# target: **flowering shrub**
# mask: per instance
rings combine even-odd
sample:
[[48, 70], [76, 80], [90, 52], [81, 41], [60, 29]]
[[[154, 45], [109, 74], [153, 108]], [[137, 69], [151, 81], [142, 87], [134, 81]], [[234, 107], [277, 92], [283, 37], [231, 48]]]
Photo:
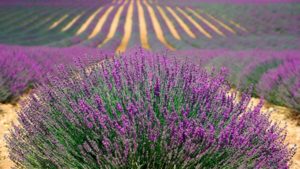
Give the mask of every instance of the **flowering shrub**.
[[102, 59], [107, 56], [102, 52], [100, 52], [96, 49], [92, 49], [79, 47], [63, 48], [34, 47], [30, 48], [15, 46], [10, 46], [0, 45], [0, 102], [10, 102], [16, 99], [27, 90], [31, 88], [36, 84], [42, 83], [48, 73], [53, 73], [52, 74], [56, 72], [56, 66], [60, 64], [64, 64], [70, 66], [74, 65], [73, 62], [74, 58], [74, 54], [83, 58], [84, 64], [91, 64]]
[[[263, 75], [265, 73], [270, 69], [278, 67], [278, 65], [280, 65], [282, 61], [282, 59], [275, 55], [268, 55], [254, 60], [247, 65], [240, 74], [239, 77], [240, 81], [238, 85], [241, 88], [248, 88], [246, 87], [252, 84], [256, 85], [261, 79], [261, 78]], [[256, 89], [253, 91], [253, 95], [258, 96], [259, 96]]]
[[173, 55], [179, 56], [186, 59], [190, 62], [196, 63], [208, 68], [213, 67], [221, 67], [223, 66], [228, 68], [230, 72], [229, 80], [233, 86], [239, 89], [244, 89], [252, 85], [255, 87], [251, 94], [256, 97], [263, 97], [273, 104], [290, 107], [299, 111], [300, 81], [300, 69], [299, 65], [300, 61], [299, 54], [299, 50], [285, 50], [281, 51], [263, 50], [248, 50], [242, 51], [220, 50], [190, 50], [177, 52]]
[[278, 67], [270, 70], [264, 74], [260, 81], [257, 85], [258, 90], [269, 100], [280, 105], [283, 105], [288, 106], [300, 111], [300, 66], [299, 68], [300, 63], [300, 59], [296, 57], [288, 57], [290, 58], [286, 58], [284, 63]]
[[1, 66], [0, 75], [0, 102], [8, 101], [13, 99], [14, 97], [19, 95], [25, 91], [33, 81], [33, 80], [39, 78], [37, 77], [41, 75], [40, 73], [39, 75], [41, 67], [31, 60], [30, 60], [26, 54], [21, 52], [5, 50], [5, 49], [0, 51], [0, 68]]
[[243, 88], [247, 87], [247, 84], [254, 84], [255, 88], [253, 95], [258, 96], [263, 96], [269, 101], [278, 105], [285, 106], [296, 109], [296, 110], [300, 110], [299, 103], [300, 105], [300, 90], [299, 86], [300, 82], [300, 71], [299, 66], [300, 60], [298, 56], [298, 52], [293, 51], [289, 51], [276, 54], [265, 55], [264, 57], [258, 58], [247, 66], [245, 68], [240, 75], [240, 82], [239, 86]]
[[251, 109], [247, 108], [250, 99], [249, 95], [243, 94], [238, 101], [234, 93], [229, 94], [230, 87], [226, 83], [227, 72], [223, 69], [219, 72], [213, 71], [209, 73], [192, 64], [168, 60], [165, 56], [149, 53], [142, 50], [133, 50], [116, 58], [103, 62], [99, 65], [85, 68], [80, 63], [76, 69], [60, 69], [60, 75], [49, 78], [49, 84], [41, 86], [36, 91], [24, 104], [19, 116], [19, 126], [15, 126], [7, 140], [10, 148], [10, 158], [16, 163], [17, 167], [34, 168], [287, 168], [290, 160], [294, 152], [294, 148], [290, 149], [284, 144], [285, 136], [284, 130], [271, 123], [267, 116], [260, 112], [262, 102], [257, 106]]

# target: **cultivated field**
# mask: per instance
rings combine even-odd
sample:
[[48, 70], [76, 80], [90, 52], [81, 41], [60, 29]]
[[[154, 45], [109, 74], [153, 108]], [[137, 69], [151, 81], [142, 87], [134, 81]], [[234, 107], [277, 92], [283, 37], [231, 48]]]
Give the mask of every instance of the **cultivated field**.
[[296, 1], [266, 0], [258, 1], [242, 0], [214, 1], [198, 0], [91, 0], [86, 1], [56, 0], [43, 1], [35, 0], [2, 0], [0, 4], [0, 169], [17, 168], [186, 168], [300, 168], [300, 150], [295, 148], [300, 145], [300, 126], [300, 4]]

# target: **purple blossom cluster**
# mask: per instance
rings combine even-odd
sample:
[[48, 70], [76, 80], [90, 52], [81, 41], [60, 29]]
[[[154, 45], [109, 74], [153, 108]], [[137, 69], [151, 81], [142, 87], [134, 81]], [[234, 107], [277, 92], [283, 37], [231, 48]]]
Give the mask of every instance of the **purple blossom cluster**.
[[285, 130], [272, 123], [267, 115], [261, 112], [262, 101], [258, 106], [249, 108], [250, 95], [244, 92], [238, 100], [236, 93], [229, 93], [230, 88], [226, 80], [228, 72], [225, 68], [219, 71], [213, 70], [209, 73], [198, 66], [187, 62], [182, 63], [174, 59], [168, 59], [166, 55], [148, 52], [141, 49], [134, 49], [93, 66], [86, 67], [81, 64], [81, 59], [77, 59], [77, 67], [70, 69], [61, 66], [59, 76], [53, 76], [48, 79], [48, 83], [41, 86], [25, 101], [19, 114], [19, 126], [15, 126], [7, 138], [10, 149], [10, 157], [19, 168], [258, 168], [288, 168], [289, 162], [295, 150], [284, 143], [286, 135]]
[[[56, 66], [63, 64], [67, 65], [72, 66], [74, 58], [73, 55], [81, 56], [85, 62], [85, 64], [90, 64], [94, 62], [102, 59], [103, 53], [100, 58], [99, 56], [101, 52], [99, 50], [79, 47], [63, 48], [35, 47], [28, 48], [19, 46], [10, 46], [0, 45], [0, 102], [10, 102], [16, 99], [25, 92], [32, 87], [37, 84], [41, 84], [44, 80], [48, 73], [56, 73]], [[107, 51], [107, 58], [109, 55]]]
[[260, 81], [257, 85], [258, 90], [268, 99], [276, 103], [294, 108], [300, 112], [300, 59], [296, 57], [292, 58], [285, 58], [284, 63], [277, 67], [266, 72], [262, 77]]
[[222, 50], [193, 50], [176, 52], [172, 55], [184, 58], [189, 62], [196, 63], [206, 68], [215, 67], [227, 67], [230, 72], [229, 80], [234, 88], [244, 89], [252, 85], [254, 86], [253, 95], [257, 97], [263, 97], [270, 102], [275, 104], [292, 108], [299, 111], [299, 89], [300, 71], [299, 67], [300, 63], [299, 50], [284, 50], [280, 51], [266, 50], [244, 50], [240, 51]]

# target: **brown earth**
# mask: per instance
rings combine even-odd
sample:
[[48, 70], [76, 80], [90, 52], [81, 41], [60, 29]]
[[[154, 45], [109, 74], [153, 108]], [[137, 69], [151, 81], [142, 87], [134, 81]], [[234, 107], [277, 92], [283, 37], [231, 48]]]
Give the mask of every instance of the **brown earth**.
[[9, 104], [3, 105], [4, 104], [0, 104], [0, 169], [8, 169], [12, 168], [13, 164], [9, 159], [8, 156], [8, 150], [7, 150], [4, 138], [5, 133], [6, 134], [8, 134], [9, 130], [11, 127], [13, 122], [16, 122], [17, 118], [17, 110], [19, 109], [18, 106], [14, 106]]
[[[300, 119], [299, 115], [298, 115], [290, 109], [283, 107], [277, 106], [270, 104], [265, 104], [262, 111], [272, 111], [271, 115], [271, 119], [275, 122], [280, 122], [282, 126], [287, 125], [287, 143], [300, 145], [300, 124], [299, 126]], [[12, 125], [12, 122], [17, 122], [17, 112], [20, 106], [15, 106], [8, 104], [0, 104], [0, 169], [10, 169], [14, 164], [9, 160], [8, 156], [8, 152], [5, 144], [4, 135], [8, 133]], [[296, 153], [292, 160], [293, 163], [290, 168], [293, 169], [300, 169], [300, 149], [299, 147]], [[256, 104], [260, 101], [257, 99], [252, 99], [253, 103]]]

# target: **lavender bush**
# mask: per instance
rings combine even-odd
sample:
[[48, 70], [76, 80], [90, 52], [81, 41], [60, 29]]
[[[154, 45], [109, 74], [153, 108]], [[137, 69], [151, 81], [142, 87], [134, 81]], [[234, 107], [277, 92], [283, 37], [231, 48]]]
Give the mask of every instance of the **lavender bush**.
[[56, 72], [56, 66], [60, 64], [68, 65], [69, 66], [73, 66], [74, 54], [83, 58], [85, 64], [91, 64], [104, 58], [105, 54], [108, 58], [110, 52], [100, 52], [96, 49], [85, 48], [81, 47], [61, 48], [37, 47], [25, 48], [27, 47], [0, 45], [0, 102], [14, 102], [21, 95], [27, 90], [32, 88], [35, 84], [40, 84], [44, 81], [47, 74]]
[[300, 111], [300, 66], [299, 68], [300, 63], [300, 59], [296, 57], [290, 57], [286, 58], [283, 64], [282, 64], [278, 67], [270, 70], [263, 75], [260, 82], [257, 85], [258, 90], [269, 100], [280, 105], [291, 107], [299, 111]]
[[0, 47], [0, 68], [1, 66], [0, 75], [0, 102], [10, 101], [11, 100], [22, 93], [28, 89], [33, 80], [36, 79], [41, 75], [36, 73], [40, 71], [41, 67], [31, 60], [29, 59], [27, 55], [21, 52], [11, 51], [3, 49], [5, 48]]
[[295, 109], [299, 111], [300, 109], [299, 105], [300, 103], [300, 75], [300, 71], [299, 66], [300, 60], [298, 56], [299, 55], [297, 51], [289, 51], [285, 52], [278, 52], [275, 54], [269, 53], [271, 54], [256, 59], [249, 64], [245, 68], [240, 75], [240, 79], [239, 86], [244, 89], [247, 85], [251, 84], [255, 85], [254, 96], [263, 96], [270, 102], [278, 105], [285, 106]]
[[80, 59], [76, 62], [77, 69], [70, 69], [60, 68], [60, 76], [49, 77], [49, 84], [41, 86], [35, 92], [24, 104], [19, 116], [19, 126], [15, 126], [7, 138], [10, 149], [10, 157], [15, 163], [18, 168], [277, 168], [288, 168], [289, 162], [294, 152], [294, 148], [290, 148], [284, 143], [286, 131], [271, 123], [267, 115], [260, 112], [262, 101], [257, 107], [247, 108], [251, 96], [244, 94], [238, 100], [235, 93], [229, 93], [230, 88], [226, 82], [227, 71], [223, 69], [219, 72], [208, 73], [195, 65], [186, 63], [182, 64], [173, 59], [172, 61], [163, 56], [137, 49], [97, 65], [85, 68], [82, 65]]
[[300, 69], [299, 65], [300, 63], [299, 50], [284, 50], [280, 51], [264, 50], [245, 50], [240, 51], [222, 50], [190, 50], [186, 51], [175, 52], [173, 55], [186, 59], [190, 62], [196, 63], [206, 68], [215, 67], [221, 67], [223, 66], [228, 68], [230, 73], [229, 80], [232, 86], [240, 90], [247, 88], [251, 85], [255, 87], [252, 92], [252, 96], [257, 97], [263, 97], [271, 103], [295, 109], [296, 111], [300, 111], [299, 107], [300, 103], [299, 97], [300, 95], [300, 81]]

